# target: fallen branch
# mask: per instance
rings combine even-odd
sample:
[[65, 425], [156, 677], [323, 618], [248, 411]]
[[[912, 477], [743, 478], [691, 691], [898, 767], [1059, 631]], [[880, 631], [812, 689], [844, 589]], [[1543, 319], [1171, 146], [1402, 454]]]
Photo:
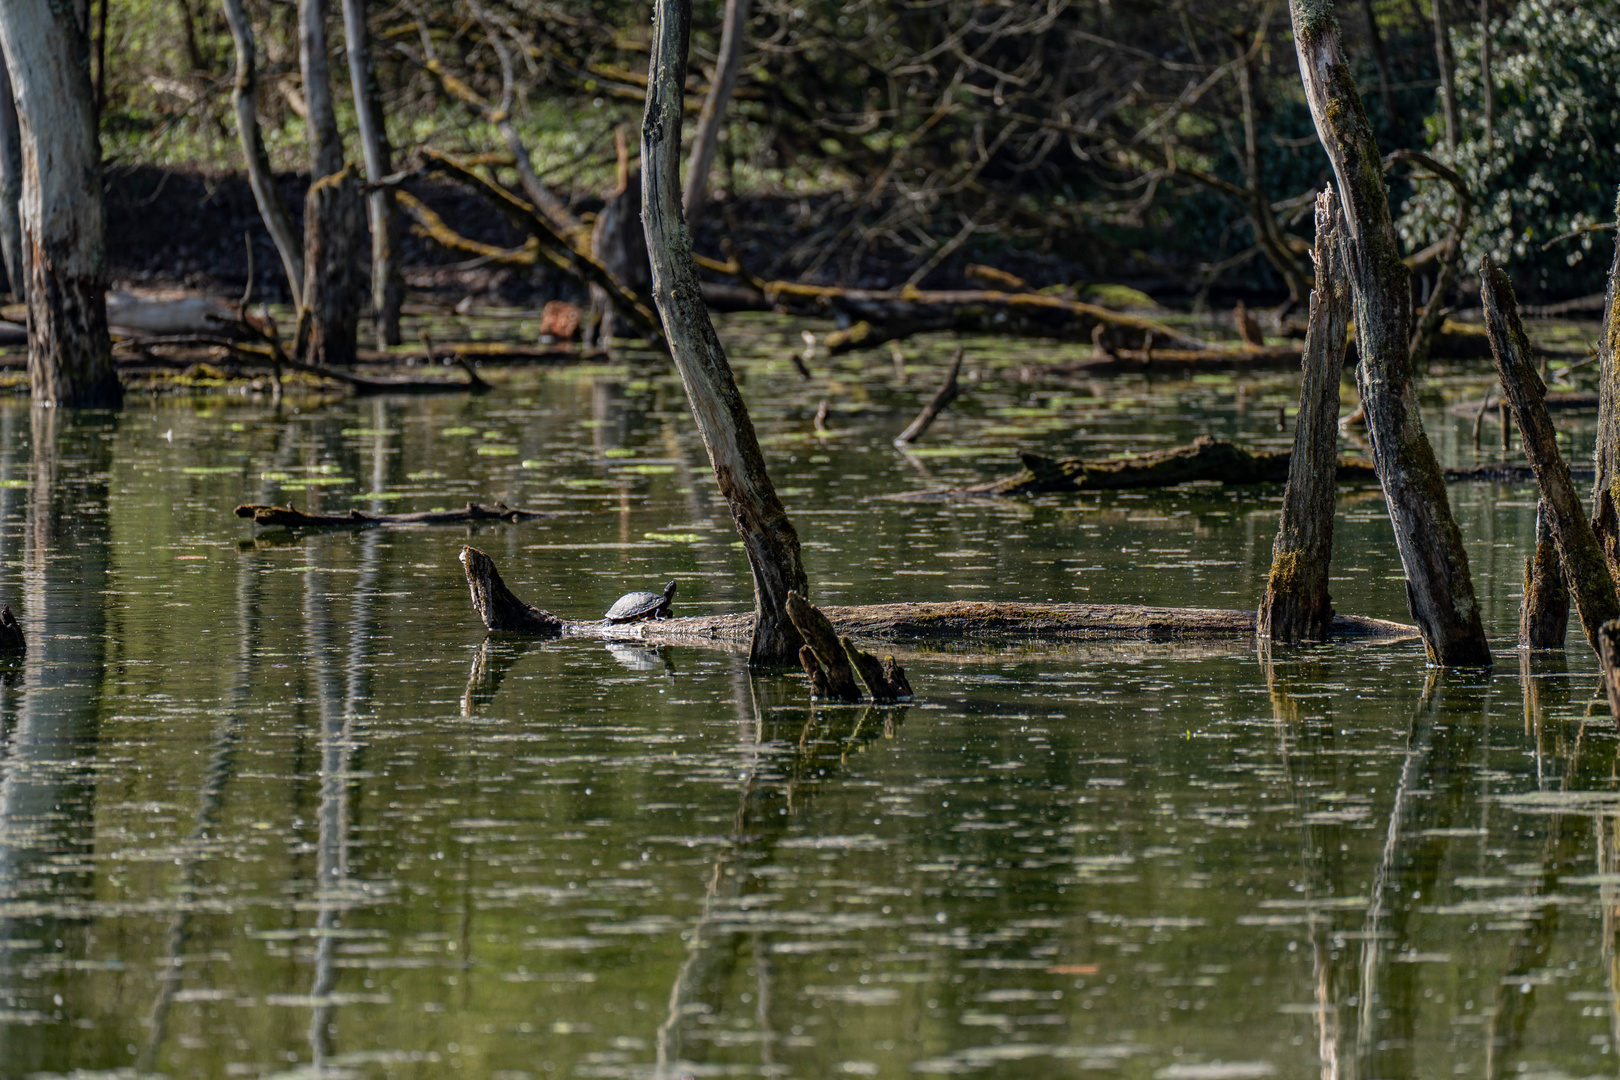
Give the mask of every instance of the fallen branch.
[[[874, 639], [912, 638], [942, 640], [996, 636], [1005, 637], [1174, 641], [1188, 639], [1252, 639], [1256, 625], [1255, 611], [1096, 604], [946, 602], [824, 607], [821, 611], [838, 635]], [[657, 644], [688, 645], [746, 643], [753, 634], [753, 613], [684, 617], [619, 624], [598, 620], [566, 620], [526, 604], [508, 590], [487, 554], [464, 546], [460, 556], [477, 613], [488, 630], [556, 638], [565, 636]], [[1396, 640], [1418, 636], [1416, 627], [1375, 618], [1334, 615], [1331, 632], [1337, 637], [1365, 637]]]
[[232, 511], [237, 517], [252, 519], [257, 526], [289, 528], [403, 526], [454, 524], [483, 521], [504, 521], [509, 522], [555, 517], [553, 513], [512, 508], [500, 501], [488, 506], [469, 502], [464, 510], [430, 511], [396, 514], [375, 514], [352, 510], [345, 514], [324, 514], [303, 512], [294, 507], [260, 504], [241, 504]]
[[946, 379], [940, 389], [908, 427], [893, 441], [896, 446], [906, 446], [922, 436], [938, 416], [960, 393], [958, 378], [963, 361], [963, 349], [959, 346], [956, 350], [954, 358]]

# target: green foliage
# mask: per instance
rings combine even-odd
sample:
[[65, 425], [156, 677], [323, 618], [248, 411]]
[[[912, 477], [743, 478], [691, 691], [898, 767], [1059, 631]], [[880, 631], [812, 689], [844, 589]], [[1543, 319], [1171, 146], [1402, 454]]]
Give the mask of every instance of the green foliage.
[[[1592, 232], [1542, 254], [1541, 245], [1565, 232], [1611, 219], [1620, 175], [1620, 5], [1611, 0], [1523, 0], [1505, 20], [1492, 21], [1494, 134], [1488, 141], [1484, 132], [1480, 36], [1476, 26], [1453, 31], [1463, 138], [1452, 163], [1474, 192], [1477, 219], [1465, 238], [1465, 265], [1472, 271], [1486, 254], [1513, 268], [1517, 281], [1555, 292], [1598, 292], [1608, 258], [1585, 258], [1595, 248]], [[1447, 184], [1421, 184], [1406, 204], [1398, 227], [1412, 249], [1446, 236], [1456, 200]], [[1437, 109], [1428, 124], [1431, 143], [1439, 143], [1444, 126]]]

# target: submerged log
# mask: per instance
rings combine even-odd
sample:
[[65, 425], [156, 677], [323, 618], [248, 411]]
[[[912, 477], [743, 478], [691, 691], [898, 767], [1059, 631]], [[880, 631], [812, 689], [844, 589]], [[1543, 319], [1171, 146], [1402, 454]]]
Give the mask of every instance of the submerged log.
[[1422, 631], [1430, 662], [1442, 666], [1490, 666], [1492, 660], [1472, 582], [1466, 549], [1446, 495], [1444, 477], [1422, 426], [1410, 353], [1413, 321], [1410, 282], [1393, 226], [1378, 148], [1340, 40], [1331, 5], [1317, 0], [1289, 0], [1294, 37], [1305, 94], [1319, 138], [1331, 162], [1347, 225], [1341, 240], [1353, 294], [1358, 353], [1358, 385], [1367, 419], [1367, 429], [1404, 572], [1409, 608]]
[[1566, 636], [1570, 604], [1570, 595], [1548, 520], [1545, 499], [1538, 502], [1534, 553], [1525, 559], [1523, 597], [1521, 602], [1519, 631], [1521, 647], [1533, 650], [1562, 649]]
[[1535, 369], [1534, 355], [1517, 313], [1513, 291], [1506, 274], [1487, 256], [1480, 271], [1481, 293], [1499, 378], [1520, 432], [1523, 451], [1535, 473], [1548, 525], [1585, 634], [1595, 651], [1598, 647], [1598, 627], [1620, 616], [1620, 601], [1601, 547], [1580, 502], [1556, 442], [1556, 431], [1540, 400], [1546, 389]]
[[1319, 196], [1316, 205], [1315, 286], [1310, 295], [1309, 321], [1304, 349], [1304, 373], [1283, 506], [1266, 590], [1258, 608], [1257, 636], [1283, 641], [1324, 640], [1331, 624], [1332, 610], [1328, 586], [1336, 496], [1339, 388], [1350, 314], [1348, 282], [1338, 241], [1343, 222], [1331, 186]]
[[512, 508], [499, 501], [490, 506], [469, 502], [463, 510], [417, 512], [397, 514], [372, 514], [350, 509], [346, 514], [314, 514], [301, 511], [290, 505], [241, 504], [232, 511], [236, 517], [251, 519], [256, 526], [302, 528], [323, 527], [358, 528], [378, 526], [407, 526], [453, 524], [483, 521], [503, 521], [510, 522], [555, 517], [555, 513]]
[[[821, 607], [820, 611], [837, 634], [854, 638], [947, 640], [986, 637], [1159, 641], [1253, 638], [1256, 622], [1255, 611], [1125, 605], [998, 602], [943, 602]], [[492, 560], [476, 548], [463, 547], [460, 557], [478, 615], [490, 631], [642, 642], [649, 644], [697, 644], [750, 640], [755, 617], [750, 613], [684, 617], [616, 624], [601, 620], [565, 620], [520, 601], [503, 583]], [[1418, 636], [1416, 627], [1381, 619], [1335, 614], [1331, 628], [1334, 636], [1399, 640]]]

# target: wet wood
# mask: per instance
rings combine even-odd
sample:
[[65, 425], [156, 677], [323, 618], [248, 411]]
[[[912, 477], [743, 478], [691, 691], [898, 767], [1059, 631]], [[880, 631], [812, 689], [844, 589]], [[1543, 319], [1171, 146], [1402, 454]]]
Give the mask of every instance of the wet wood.
[[1347, 226], [1341, 242], [1351, 284], [1358, 349], [1358, 385], [1367, 419], [1367, 430], [1406, 579], [1407, 604], [1423, 634], [1430, 662], [1442, 666], [1489, 666], [1492, 660], [1472, 582], [1466, 549], [1446, 496], [1444, 477], [1421, 423], [1410, 353], [1413, 323], [1410, 279], [1392, 223], [1380, 154], [1340, 39], [1331, 4], [1316, 0], [1289, 0], [1294, 37], [1306, 97], [1320, 141], [1332, 164]]
[[799, 650], [799, 658], [811, 682], [813, 696], [844, 702], [859, 702], [862, 696], [853, 667], [836, 632], [822, 611], [810, 604], [797, 592], [789, 592], [785, 610], [805, 643]]
[[560, 619], [520, 600], [504, 583], [493, 561], [482, 552], [470, 547], [463, 547], [460, 556], [474, 609], [490, 631], [554, 638], [565, 633], [565, 625]]
[[1612, 716], [1620, 721], [1620, 620], [1605, 623], [1600, 629], [1598, 647], [1603, 679]]
[[1525, 558], [1523, 596], [1521, 603], [1519, 630], [1521, 647], [1533, 650], [1562, 649], [1566, 637], [1570, 605], [1570, 597], [1556, 545], [1553, 540], [1545, 500], [1538, 502], [1534, 552]]
[[642, 131], [643, 193], [642, 216], [651, 263], [654, 298], [674, 360], [721, 491], [731, 511], [750, 566], [756, 599], [750, 664], [759, 667], [792, 666], [803, 643], [785, 610], [789, 593], [808, 593], [798, 537], [769, 476], [754, 428], [703, 299], [690, 236], [681, 208], [680, 147], [691, 13], [691, 0], [656, 0], [654, 11], [646, 108]]
[[301, 511], [291, 505], [241, 504], [232, 511], [236, 517], [252, 519], [255, 525], [268, 527], [313, 528], [323, 527], [356, 528], [379, 526], [408, 526], [454, 524], [485, 521], [500, 521], [511, 522], [555, 517], [556, 513], [513, 508], [500, 501], [488, 506], [470, 501], [462, 510], [416, 512], [397, 514], [377, 514], [351, 510], [344, 514], [326, 514]]
[[1349, 288], [1338, 237], [1344, 224], [1331, 186], [1319, 196], [1316, 204], [1315, 285], [1311, 293], [1298, 412], [1281, 517], [1266, 589], [1257, 612], [1257, 635], [1283, 642], [1325, 640], [1331, 625], [1332, 609], [1328, 585], [1337, 484], [1339, 388], [1350, 314]]
[[1598, 648], [1597, 633], [1600, 626], [1620, 616], [1620, 602], [1604, 553], [1586, 516], [1556, 442], [1556, 431], [1541, 401], [1546, 389], [1536, 370], [1535, 357], [1517, 313], [1513, 289], [1507, 276], [1487, 255], [1480, 271], [1481, 294], [1500, 381], [1520, 433], [1523, 452], [1535, 473], [1549, 527], [1580, 622], [1594, 650]]
[[892, 655], [881, 662], [874, 656], [859, 649], [848, 635], [839, 640], [850, 662], [865, 684], [874, 701], [878, 703], [890, 703], [912, 700], [914, 694], [904, 670]]
[[894, 441], [896, 446], [906, 446], [922, 436], [940, 414], [959, 396], [960, 390], [958, 380], [963, 361], [963, 349], [958, 346], [944, 382], [934, 396], [912, 422]]
[[[1137, 605], [970, 602], [941, 602], [822, 607], [821, 611], [837, 634], [858, 639], [930, 639], [1017, 638], [1075, 640], [1173, 641], [1207, 639], [1238, 640], [1255, 636], [1255, 611], [1154, 607]], [[463, 547], [460, 558], [474, 595], [474, 608], [489, 630], [642, 642], [648, 644], [697, 644], [748, 641], [753, 633], [753, 613], [682, 617], [615, 625], [602, 620], [566, 620], [521, 602], [504, 586], [490, 557], [472, 547]], [[1416, 627], [1375, 618], [1334, 615], [1332, 636], [1398, 640], [1418, 636]], [[523, 629], [526, 619], [511, 620], [500, 613], [512, 610], [536, 613], [535, 627], [557, 622], [559, 630]], [[511, 601], [498, 610], [479, 598], [501, 592]]]

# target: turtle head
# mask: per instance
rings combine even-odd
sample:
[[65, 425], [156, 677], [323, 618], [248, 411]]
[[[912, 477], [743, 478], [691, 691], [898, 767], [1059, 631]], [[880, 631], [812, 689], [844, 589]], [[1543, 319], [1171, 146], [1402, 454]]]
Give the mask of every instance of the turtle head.
[[672, 600], [675, 594], [677, 586], [677, 581], [673, 580], [664, 587], [663, 594], [664, 599], [667, 603]]

